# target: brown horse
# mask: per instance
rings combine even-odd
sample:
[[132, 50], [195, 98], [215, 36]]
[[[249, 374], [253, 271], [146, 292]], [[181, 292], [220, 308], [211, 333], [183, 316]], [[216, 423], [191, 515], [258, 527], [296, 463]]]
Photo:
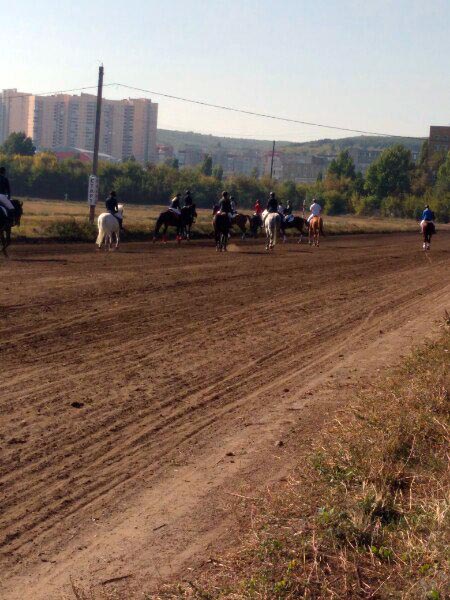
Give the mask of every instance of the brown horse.
[[294, 218], [287, 222], [283, 219], [281, 223], [280, 228], [281, 234], [283, 238], [283, 242], [286, 242], [286, 229], [295, 228], [300, 234], [298, 241], [299, 244], [302, 241], [303, 229], [306, 224], [306, 219], [302, 218], [303, 217], [294, 216]]
[[217, 212], [216, 213], [213, 218], [213, 223], [215, 240], [216, 244], [216, 251], [221, 251], [227, 252], [227, 247], [228, 242], [230, 227], [231, 227], [229, 218], [227, 213]]
[[249, 225], [251, 222], [251, 217], [248, 215], [240, 213], [236, 213], [233, 217], [231, 223], [232, 228], [234, 225], [238, 226], [241, 231], [241, 236], [242, 240], [244, 240], [246, 236], [246, 225], [248, 220]]
[[321, 216], [313, 216], [309, 222], [309, 244], [311, 245], [313, 244], [318, 247], [319, 245], [319, 239], [320, 235], [324, 236], [323, 225], [323, 220]]
[[424, 221], [421, 225], [422, 232], [423, 238], [423, 250], [430, 250], [431, 237], [436, 232], [434, 223], [430, 221]]

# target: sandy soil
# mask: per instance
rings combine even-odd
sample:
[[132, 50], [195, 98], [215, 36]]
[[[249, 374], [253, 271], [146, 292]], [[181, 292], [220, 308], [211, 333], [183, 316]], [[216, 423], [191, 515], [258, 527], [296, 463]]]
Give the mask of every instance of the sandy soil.
[[[89, 245], [21, 245], [12, 248], [10, 261], [0, 260], [0, 453], [0, 597], [5, 600], [71, 598], [70, 578], [83, 587], [116, 585], [124, 598], [139, 597], [161, 581], [182, 574], [222, 549], [238, 534], [230, 500], [240, 494], [255, 495], [270, 481], [283, 477], [299, 454], [291, 440], [310, 439], [325, 420], [344, 408], [355, 386], [395, 361], [434, 330], [433, 323], [450, 306], [449, 281], [450, 235], [444, 231], [434, 239], [432, 253], [423, 254], [417, 234], [354, 236], [326, 239], [319, 250], [291, 243], [265, 254], [262, 242], [231, 245], [228, 255], [216, 255], [209, 242], [184, 245], [123, 244], [119, 252], [94, 252]], [[127, 576], [117, 583], [109, 579]]]

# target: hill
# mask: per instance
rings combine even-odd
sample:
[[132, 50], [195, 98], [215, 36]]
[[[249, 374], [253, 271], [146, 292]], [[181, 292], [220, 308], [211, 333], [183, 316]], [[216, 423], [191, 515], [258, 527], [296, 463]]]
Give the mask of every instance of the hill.
[[[296, 143], [285, 141], [277, 141], [277, 149], [291, 153], [308, 154], [335, 154], [342, 150], [357, 147], [363, 149], [383, 149], [399, 143], [413, 151], [419, 151], [423, 140], [410, 138], [361, 135], [336, 139], [326, 138], [308, 142]], [[200, 147], [206, 152], [211, 152], [220, 148], [228, 150], [246, 150], [250, 149], [263, 151], [269, 151], [272, 147], [272, 141], [251, 139], [224, 137], [188, 132], [158, 129], [158, 143], [171, 145], [177, 150], [183, 148], [187, 145], [192, 145]]]

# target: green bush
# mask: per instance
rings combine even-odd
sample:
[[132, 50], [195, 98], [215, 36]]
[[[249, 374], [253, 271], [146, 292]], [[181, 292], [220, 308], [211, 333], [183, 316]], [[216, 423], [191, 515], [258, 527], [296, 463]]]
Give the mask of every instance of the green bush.
[[391, 217], [403, 217], [405, 209], [404, 204], [404, 198], [400, 197], [392, 196], [388, 196], [387, 198], [383, 199], [381, 203], [380, 210], [382, 216]]
[[380, 212], [381, 204], [381, 200], [376, 196], [364, 196], [360, 197], [360, 200], [356, 208], [356, 213], [359, 215], [365, 216], [377, 214]]
[[323, 193], [324, 209], [324, 213], [330, 215], [338, 215], [343, 214], [348, 212], [348, 203], [346, 197], [341, 193], [337, 191], [331, 190]]
[[78, 222], [73, 219], [67, 219], [53, 222], [44, 229], [44, 236], [61, 241], [72, 241], [76, 242], [83, 241], [94, 241], [97, 235], [97, 230], [95, 225], [88, 222]]

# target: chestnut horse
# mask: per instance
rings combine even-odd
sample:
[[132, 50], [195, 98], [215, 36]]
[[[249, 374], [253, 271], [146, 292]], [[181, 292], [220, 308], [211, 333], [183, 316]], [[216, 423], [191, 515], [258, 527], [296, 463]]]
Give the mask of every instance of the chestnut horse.
[[[246, 234], [246, 228], [247, 220], [251, 226], [251, 217], [242, 213], [237, 213], [232, 216], [231, 223], [231, 229], [236, 224], [239, 228], [242, 234], [241, 237], [244, 241]], [[213, 215], [217, 214], [219, 210], [219, 206], [214, 204], [213, 211]]]
[[309, 244], [311, 245], [313, 244], [318, 247], [319, 245], [319, 239], [320, 235], [325, 235], [323, 229], [323, 220], [321, 216], [313, 216], [309, 222]]
[[423, 238], [423, 250], [430, 250], [431, 237], [436, 232], [434, 223], [430, 221], [424, 221], [421, 225], [422, 232]]

